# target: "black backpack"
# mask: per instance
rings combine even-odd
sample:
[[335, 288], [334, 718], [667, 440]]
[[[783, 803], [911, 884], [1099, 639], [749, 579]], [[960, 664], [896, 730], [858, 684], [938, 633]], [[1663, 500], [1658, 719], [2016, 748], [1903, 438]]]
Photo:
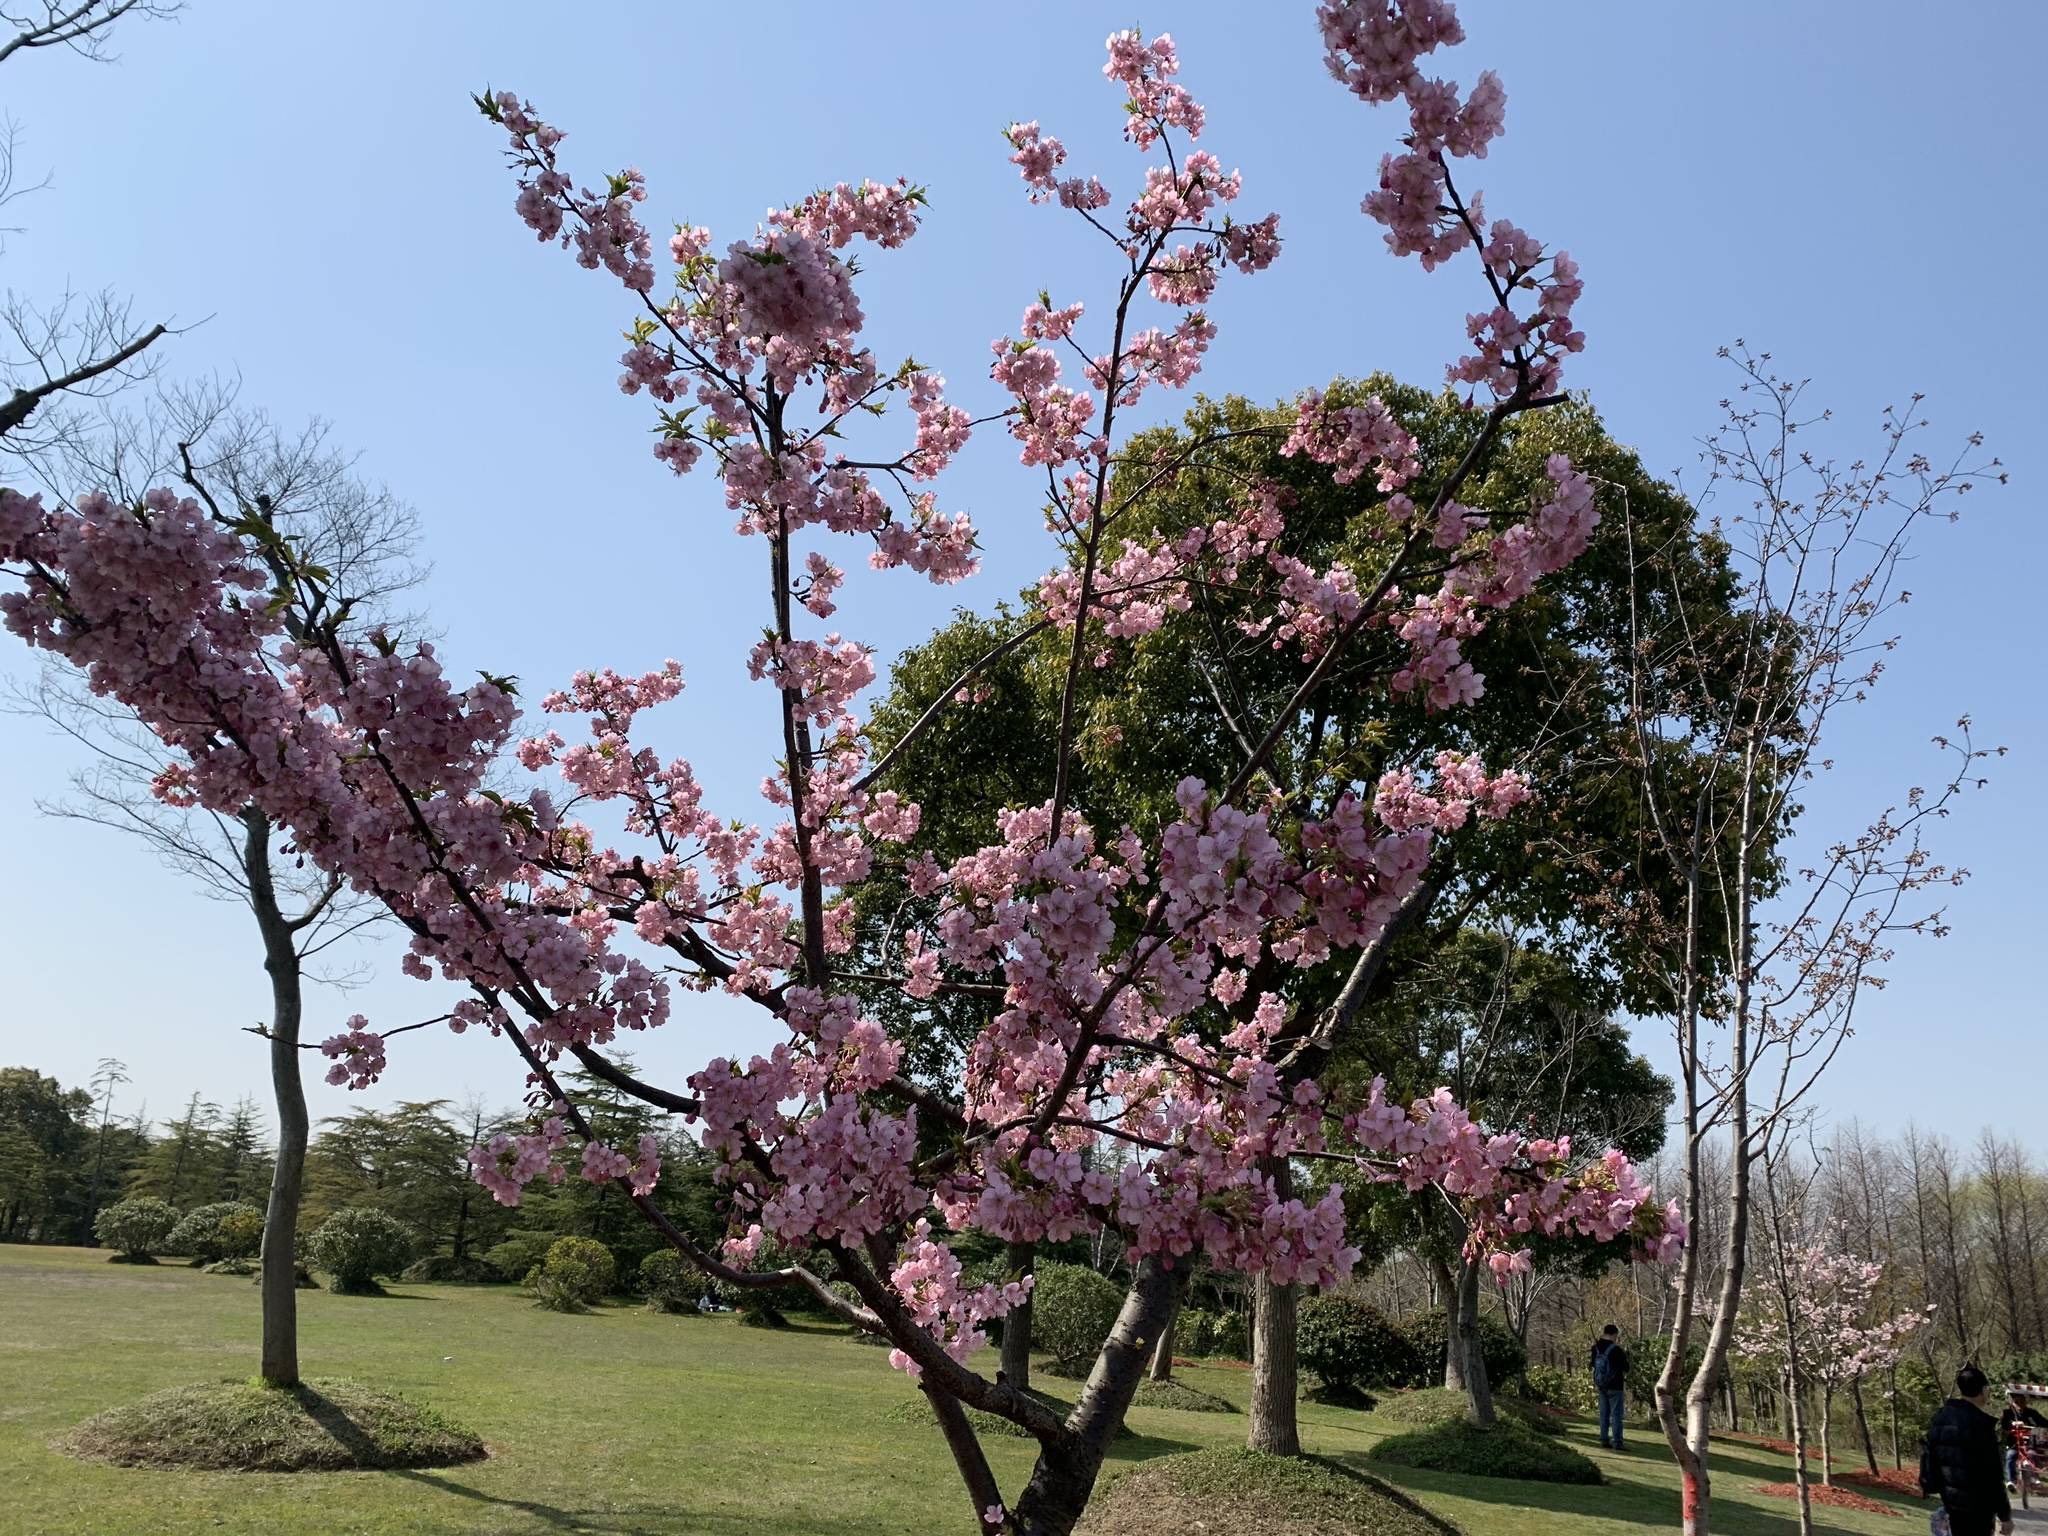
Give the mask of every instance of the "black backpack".
[[1607, 1343], [1596, 1348], [1593, 1371], [1596, 1386], [1605, 1390], [1619, 1390], [1625, 1383], [1628, 1357], [1618, 1343]]

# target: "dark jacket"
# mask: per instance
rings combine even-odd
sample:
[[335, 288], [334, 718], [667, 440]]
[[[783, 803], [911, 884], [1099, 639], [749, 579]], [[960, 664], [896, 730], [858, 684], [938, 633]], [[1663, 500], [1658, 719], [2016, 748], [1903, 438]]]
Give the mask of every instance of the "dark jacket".
[[1965, 1400], [1950, 1398], [1935, 1415], [1929, 1426], [1919, 1469], [1922, 1493], [1938, 1495], [1951, 1515], [1994, 1516], [2002, 1520], [2012, 1517], [2004, 1480], [2002, 1452], [1996, 1422], [1988, 1412]]
[[2008, 1406], [2002, 1412], [1999, 1419], [1999, 1432], [2001, 1449], [2012, 1444], [2015, 1424], [2023, 1424], [2031, 1428], [2048, 1428], [2048, 1420], [2030, 1407], [2018, 1410]]
[[[1611, 1342], [1603, 1338], [1592, 1346], [1590, 1368], [1596, 1384], [1603, 1390], [1620, 1390], [1625, 1383], [1628, 1367], [1628, 1356], [1618, 1342]], [[1611, 1361], [1606, 1370], [1602, 1370], [1604, 1357]], [[1611, 1373], [1612, 1385], [1607, 1385], [1605, 1380]]]

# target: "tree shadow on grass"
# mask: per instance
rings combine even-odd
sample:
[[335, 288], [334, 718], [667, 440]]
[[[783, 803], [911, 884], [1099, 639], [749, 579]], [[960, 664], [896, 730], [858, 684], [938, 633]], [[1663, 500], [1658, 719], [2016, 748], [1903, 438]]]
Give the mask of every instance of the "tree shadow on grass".
[[344, 1410], [330, 1398], [311, 1387], [302, 1384], [288, 1390], [309, 1418], [339, 1444], [343, 1446], [360, 1465], [373, 1466], [380, 1453], [373, 1438], [352, 1420]]
[[[1433, 1472], [1376, 1462], [1362, 1452], [1345, 1451], [1332, 1458], [1413, 1493], [1439, 1494], [1524, 1512], [1540, 1511], [1581, 1520], [1592, 1518], [1664, 1531], [1676, 1526], [1679, 1502], [1676, 1471], [1660, 1438], [1649, 1444], [1638, 1443], [1622, 1457], [1600, 1452], [1597, 1458], [1607, 1482], [1598, 1486], [1554, 1484]], [[1787, 1500], [1783, 1512], [1725, 1498], [1727, 1492], [1791, 1479], [1790, 1464], [1759, 1459], [1759, 1448], [1717, 1442], [1708, 1459], [1715, 1497], [1714, 1527], [1733, 1536], [1799, 1536], [1796, 1502]], [[1815, 1536], [1861, 1536], [1860, 1532], [1831, 1520], [1829, 1508], [1814, 1506]], [[1920, 1511], [1902, 1499], [1893, 1507], [1908, 1517]]]
[[[497, 1496], [442, 1473], [400, 1468], [387, 1474], [424, 1485], [434, 1491], [509, 1512], [519, 1511], [552, 1529], [588, 1536], [757, 1536], [760, 1517], [746, 1513], [706, 1512], [673, 1506], [647, 1507], [631, 1510], [577, 1511], [533, 1500]], [[813, 1515], [806, 1529], [824, 1536], [868, 1536], [874, 1528], [869, 1521], [820, 1520]]]

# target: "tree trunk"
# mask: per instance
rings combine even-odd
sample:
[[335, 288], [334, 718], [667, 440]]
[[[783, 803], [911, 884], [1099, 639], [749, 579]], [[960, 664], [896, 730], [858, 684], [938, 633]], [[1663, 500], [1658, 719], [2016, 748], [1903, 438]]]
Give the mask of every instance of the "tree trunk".
[[1177, 1329], [1178, 1307], [1161, 1331], [1150, 1364], [1150, 1379], [1157, 1381], [1167, 1381], [1171, 1379], [1174, 1344]]
[[1177, 1275], [1156, 1255], [1142, 1260], [1116, 1325], [1097, 1360], [1059, 1443], [1043, 1443], [1030, 1479], [1012, 1511], [1012, 1528], [1018, 1536], [1069, 1536], [1086, 1507], [1107, 1448], [1120, 1425], [1158, 1339], [1178, 1303]]
[[269, 864], [270, 822], [251, 807], [242, 816], [246, 828], [245, 859], [251, 903], [261, 929], [273, 997], [273, 1015], [270, 1027], [270, 1063], [278, 1120], [278, 1147], [261, 1240], [260, 1279], [262, 1331], [260, 1375], [266, 1384], [279, 1387], [297, 1386], [299, 1375], [296, 1323], [297, 1269], [295, 1246], [309, 1124], [298, 1059], [302, 1014], [301, 972], [295, 934], [278, 907]]
[[[1003, 1320], [1000, 1356], [1001, 1375], [1005, 1382], [1021, 1391], [1030, 1388], [1032, 1328], [1032, 1309], [1028, 1295], [1024, 1302], [1010, 1311]], [[1019, 1279], [1034, 1273], [1036, 1244], [1028, 1241], [1009, 1243], [1006, 1253], [1006, 1267], [1011, 1278]]]
[[[1251, 1411], [1247, 1442], [1249, 1449], [1290, 1457], [1300, 1455], [1297, 1415], [1297, 1291], [1293, 1285], [1276, 1285], [1262, 1274], [1255, 1279]], [[1291, 1172], [1285, 1159], [1275, 1159], [1266, 1164], [1278, 1199], [1283, 1202], [1291, 1196]]]
[[1465, 1396], [1467, 1416], [1475, 1423], [1489, 1426], [1495, 1417], [1478, 1324], [1479, 1266], [1461, 1258], [1446, 1288], [1446, 1354], [1442, 1386]]
[[1852, 1397], [1857, 1425], [1869, 1472], [1874, 1478], [1879, 1472], [1879, 1466], [1861, 1392], [1860, 1380], [1852, 1382]]
[[1820, 1415], [1820, 1440], [1822, 1467], [1822, 1483], [1824, 1487], [1832, 1487], [1831, 1415], [1832, 1393], [1824, 1392], [1822, 1396]]
[[1792, 1438], [1794, 1449], [1794, 1468], [1801, 1536], [1813, 1536], [1811, 1497], [1806, 1450], [1807, 1434], [1803, 1404], [1803, 1385], [1795, 1364], [1787, 1369], [1787, 1395], [1792, 1426]]

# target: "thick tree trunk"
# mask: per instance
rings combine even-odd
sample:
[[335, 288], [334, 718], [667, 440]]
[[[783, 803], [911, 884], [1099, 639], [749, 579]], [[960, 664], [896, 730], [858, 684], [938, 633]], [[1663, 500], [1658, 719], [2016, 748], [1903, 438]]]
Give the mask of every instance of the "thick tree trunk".
[[1495, 1414], [1478, 1325], [1478, 1266], [1462, 1259], [1453, 1271], [1446, 1292], [1446, 1351], [1443, 1386], [1465, 1396], [1467, 1416], [1476, 1424], [1488, 1425], [1494, 1422]]
[[[1251, 1450], [1291, 1457], [1301, 1454], [1297, 1418], [1298, 1369], [1297, 1362], [1297, 1289], [1291, 1285], [1277, 1285], [1261, 1274], [1254, 1284], [1252, 1394], [1247, 1443]], [[1291, 1171], [1285, 1159], [1272, 1160], [1265, 1166], [1278, 1198], [1284, 1201], [1292, 1195]]]
[[1086, 1508], [1107, 1449], [1122, 1421], [1152, 1353], [1178, 1303], [1178, 1279], [1161, 1258], [1154, 1256], [1142, 1260], [1119, 1317], [1059, 1440], [1043, 1442], [1029, 1482], [1012, 1511], [1012, 1529], [1020, 1536], [1068, 1536]]
[[259, 1257], [262, 1329], [260, 1374], [264, 1383], [285, 1388], [299, 1382], [296, 1322], [297, 1272], [295, 1245], [309, 1124], [298, 1059], [302, 1014], [302, 980], [295, 934], [278, 909], [269, 863], [270, 824], [252, 808], [242, 813], [246, 830], [245, 859], [251, 901], [265, 944], [265, 967], [271, 981], [274, 1008], [270, 1029], [270, 1062], [278, 1121], [278, 1145]]
[[[1010, 1311], [1004, 1319], [1000, 1355], [1000, 1365], [1003, 1381], [1020, 1390], [1028, 1390], [1030, 1386], [1032, 1329], [1032, 1309], [1028, 1296], [1024, 1303]], [[1006, 1253], [1006, 1267], [1011, 1277], [1020, 1279], [1034, 1271], [1036, 1245], [1031, 1242], [1011, 1242]]]

